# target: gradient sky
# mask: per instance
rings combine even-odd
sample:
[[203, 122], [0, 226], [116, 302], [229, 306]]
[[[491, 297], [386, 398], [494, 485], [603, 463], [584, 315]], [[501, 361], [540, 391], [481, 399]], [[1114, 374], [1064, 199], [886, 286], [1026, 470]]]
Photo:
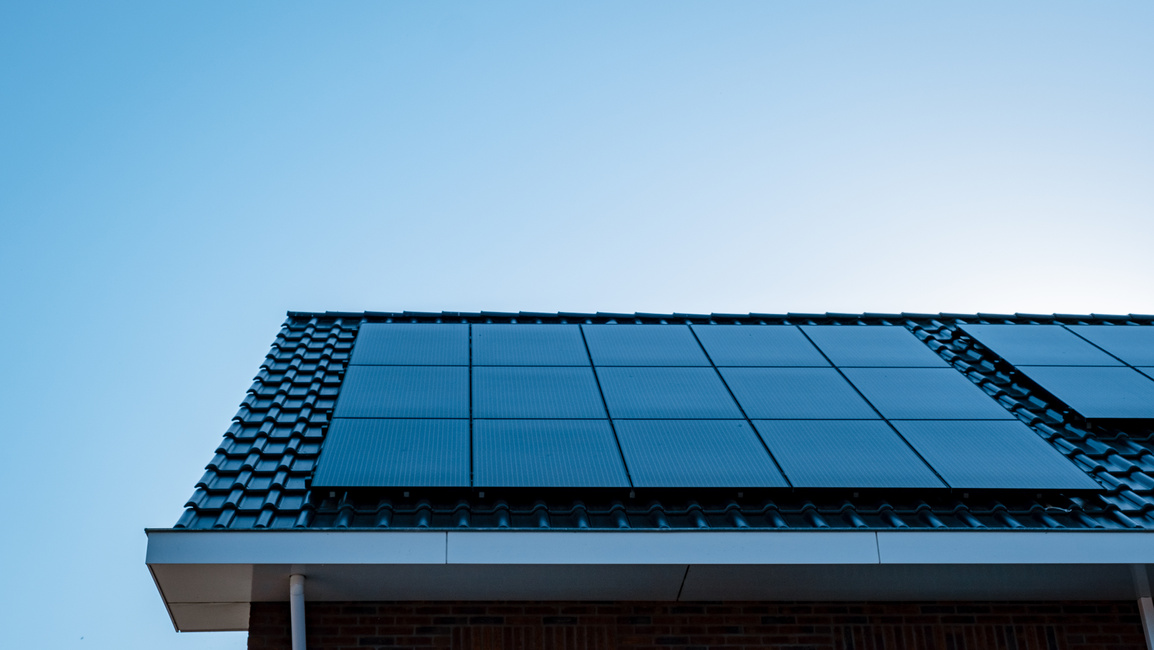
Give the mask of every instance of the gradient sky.
[[935, 311], [1154, 313], [1154, 3], [677, 2], [583, 3], [18, 2], [0, 2], [0, 225], [2, 470], [0, 630], [11, 648], [243, 648], [244, 634], [175, 634], [144, 564], [144, 528], [172, 526], [289, 310]]

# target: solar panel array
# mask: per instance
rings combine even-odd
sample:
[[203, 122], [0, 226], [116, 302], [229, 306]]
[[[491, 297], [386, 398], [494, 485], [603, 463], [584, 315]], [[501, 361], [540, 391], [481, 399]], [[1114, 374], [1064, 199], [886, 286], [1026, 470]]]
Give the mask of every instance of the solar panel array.
[[1102, 325], [1067, 326], [1059, 325], [1018, 325], [980, 324], [960, 326], [963, 331], [1020, 371], [1056, 398], [1084, 417], [1094, 419], [1154, 419], [1154, 327]]
[[313, 482], [317, 487], [582, 487], [743, 488], [772, 487], [1096, 489], [1097, 484], [901, 326], [438, 324], [381, 324], [361, 326]]

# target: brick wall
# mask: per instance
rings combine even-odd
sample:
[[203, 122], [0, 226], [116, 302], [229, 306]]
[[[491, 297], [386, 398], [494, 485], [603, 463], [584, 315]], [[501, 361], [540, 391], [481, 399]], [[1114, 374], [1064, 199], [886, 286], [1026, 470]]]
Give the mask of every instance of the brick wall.
[[[408, 602], [404, 603], [307, 603], [307, 645], [310, 650], [428, 648], [482, 649], [515, 648], [668, 650], [674, 648], [828, 650], [890, 650], [927, 648], [949, 650], [1145, 650], [1136, 604], [1128, 602], [1028, 603], [806, 603], [484, 602]], [[249, 649], [290, 648], [288, 603], [254, 603], [250, 612]]]

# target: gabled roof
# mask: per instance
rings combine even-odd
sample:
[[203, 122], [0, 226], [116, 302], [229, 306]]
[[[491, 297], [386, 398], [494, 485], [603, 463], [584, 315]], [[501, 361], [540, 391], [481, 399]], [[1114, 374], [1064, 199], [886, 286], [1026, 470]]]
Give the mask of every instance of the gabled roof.
[[[970, 324], [1033, 324], [1154, 326], [1154, 315], [921, 314], [738, 314], [424, 313], [409, 312], [319, 313], [291, 312], [253, 384], [175, 528], [225, 530], [380, 529], [604, 529], [608, 530], [715, 529], [1098, 529], [1154, 529], [1154, 420], [1086, 420], [961, 329]], [[359, 328], [366, 323], [564, 323], [595, 324], [887, 325], [907, 329], [931, 351], [1102, 486], [1098, 491], [815, 489], [578, 489], [412, 488], [310, 489]]]

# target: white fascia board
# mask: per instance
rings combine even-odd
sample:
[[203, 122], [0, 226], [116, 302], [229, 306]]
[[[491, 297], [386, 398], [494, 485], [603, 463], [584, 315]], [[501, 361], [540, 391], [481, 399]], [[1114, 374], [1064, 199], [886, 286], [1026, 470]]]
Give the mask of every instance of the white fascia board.
[[876, 532], [879, 560], [883, 564], [976, 564], [993, 565], [1084, 564], [1154, 564], [1154, 531], [1028, 531], [961, 531], [952, 533], [931, 531]]
[[391, 565], [465, 564], [540, 565], [685, 565], [962, 564], [1154, 564], [1154, 531], [780, 531], [507, 531], [473, 530], [431, 532], [378, 530], [370, 531], [190, 531], [162, 529], [148, 531], [148, 565], [193, 564], [307, 565], [312, 564]]
[[871, 532], [841, 531], [831, 534], [796, 531], [778, 531], [770, 533], [666, 531], [642, 532], [461, 532], [447, 533], [447, 560], [449, 564], [630, 565], [713, 564], [877, 564], [878, 558], [875, 534]]
[[244, 629], [248, 601], [287, 598], [287, 581], [291, 573], [306, 575], [310, 597], [321, 600], [496, 599], [737, 599], [946, 599], [1129, 598], [1135, 591], [1132, 570], [1146, 572], [1154, 562], [1154, 531], [681, 531], [393, 531], [389, 530], [197, 531], [163, 529], [149, 531], [147, 562], [176, 627], [182, 630]]
[[146, 562], [151, 565], [162, 564], [445, 564], [445, 533], [412, 531], [205, 531], [149, 530]]

